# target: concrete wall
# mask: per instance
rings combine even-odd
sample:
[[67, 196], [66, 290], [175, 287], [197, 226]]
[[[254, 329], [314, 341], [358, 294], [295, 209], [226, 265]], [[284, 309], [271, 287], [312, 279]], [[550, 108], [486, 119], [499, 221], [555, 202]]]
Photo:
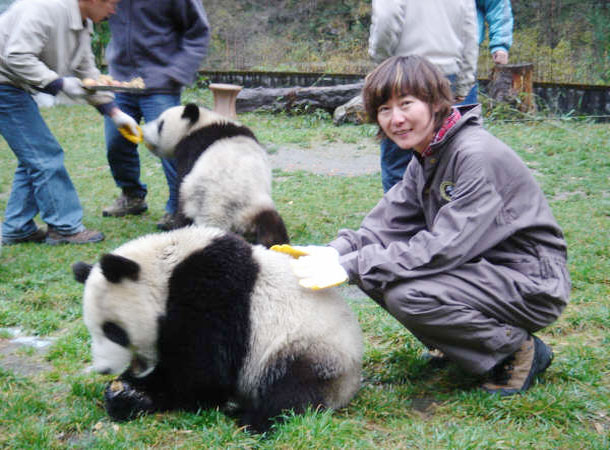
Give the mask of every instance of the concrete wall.
[[[547, 110], [557, 114], [566, 114], [591, 116], [601, 121], [610, 121], [610, 86], [573, 85], [569, 84], [543, 83], [534, 83], [535, 100], [539, 110]], [[208, 78], [210, 82], [237, 84], [245, 88], [264, 87], [274, 88], [289, 87], [330, 86], [356, 83], [363, 80], [363, 74], [335, 74], [313, 73], [283, 72], [257, 72], [235, 71], [220, 72], [212, 71], [200, 71], [200, 75]], [[482, 79], [479, 82], [481, 92], [485, 93], [488, 80]]]

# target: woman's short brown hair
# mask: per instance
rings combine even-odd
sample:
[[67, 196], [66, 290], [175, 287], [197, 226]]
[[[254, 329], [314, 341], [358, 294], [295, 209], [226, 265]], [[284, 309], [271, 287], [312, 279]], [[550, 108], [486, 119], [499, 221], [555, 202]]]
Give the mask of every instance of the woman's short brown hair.
[[[411, 95], [428, 104], [435, 119], [435, 132], [441, 127], [445, 119], [450, 113], [454, 100], [448, 79], [443, 75], [437, 67], [421, 56], [413, 55], [409, 56], [395, 56], [387, 59], [379, 65], [366, 77], [363, 89], [363, 101], [369, 123], [377, 123], [377, 112], [379, 107], [395, 96]], [[432, 106], [438, 108], [438, 113], [433, 113]]]

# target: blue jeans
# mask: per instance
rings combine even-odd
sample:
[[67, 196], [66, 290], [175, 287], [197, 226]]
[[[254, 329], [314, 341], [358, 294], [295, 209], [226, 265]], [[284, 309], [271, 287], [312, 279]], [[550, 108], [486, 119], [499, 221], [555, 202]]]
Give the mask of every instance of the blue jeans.
[[7, 84], [0, 84], [0, 132], [17, 158], [18, 162], [2, 226], [2, 236], [6, 238], [23, 238], [35, 232], [37, 228], [34, 218], [39, 212], [42, 220], [54, 230], [63, 235], [70, 235], [84, 230], [82, 223], [83, 211], [75, 188], [64, 165], [64, 155], [63, 150], [44, 121], [36, 104], [31, 95], [23, 90]]
[[407, 166], [413, 156], [413, 150], [409, 149], [402, 149], [390, 139], [386, 137], [382, 139], [380, 147], [381, 149], [381, 171], [382, 185], [384, 193], [388, 191], [395, 184], [402, 179]]
[[474, 104], [478, 103], [478, 81], [475, 81], [474, 85], [473, 86], [468, 94], [465, 98], [459, 105], [463, 105]]
[[[412, 157], [412, 149], [402, 149], [387, 137], [381, 140], [381, 174], [383, 190], [386, 192], [395, 184], [402, 179], [407, 166]], [[465, 105], [477, 103], [478, 91], [478, 86], [476, 82], [464, 100], [456, 105]], [[455, 74], [447, 76], [453, 88], [456, 78]]]
[[[140, 162], [137, 145], [126, 140], [118, 131], [111, 119], [105, 118], [105, 129], [107, 156], [111, 172], [117, 186], [128, 195], [143, 198], [147, 195], [147, 186], [140, 179]], [[155, 120], [164, 110], [180, 104], [180, 94], [165, 94], [137, 95], [122, 93], [117, 93], [115, 101], [121, 110], [132, 117], [139, 123], [143, 118], [146, 123]], [[162, 165], [169, 189], [169, 197], [164, 210], [173, 215], [177, 210], [178, 197], [177, 172], [174, 159], [161, 159]]]

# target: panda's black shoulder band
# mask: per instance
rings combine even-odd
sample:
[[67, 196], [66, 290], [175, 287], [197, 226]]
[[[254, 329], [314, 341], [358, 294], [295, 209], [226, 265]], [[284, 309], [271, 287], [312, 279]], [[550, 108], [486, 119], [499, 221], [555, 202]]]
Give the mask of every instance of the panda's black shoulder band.
[[198, 129], [185, 138], [183, 142], [192, 139], [196, 141], [197, 145], [196, 147], [200, 149], [201, 153], [217, 141], [223, 139], [244, 136], [252, 139], [257, 142], [258, 142], [253, 132], [248, 127], [234, 123], [228, 122], [224, 123], [214, 123]]

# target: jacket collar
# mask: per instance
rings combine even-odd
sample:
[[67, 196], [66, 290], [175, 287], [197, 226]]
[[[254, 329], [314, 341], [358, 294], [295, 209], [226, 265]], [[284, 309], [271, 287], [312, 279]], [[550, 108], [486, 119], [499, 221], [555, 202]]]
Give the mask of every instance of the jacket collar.
[[430, 145], [432, 154], [437, 149], [442, 146], [456, 134], [458, 130], [470, 122], [474, 124], [482, 125], [482, 110], [480, 104], [473, 104], [471, 105], [458, 106], [457, 108], [461, 115], [461, 118], [437, 141]]
[[83, 19], [81, 15], [78, 0], [67, 0], [66, 3], [68, 7], [69, 15], [69, 26], [71, 30], [76, 31], [80, 31], [86, 28], [92, 33], [93, 31], [93, 25], [90, 19]]

